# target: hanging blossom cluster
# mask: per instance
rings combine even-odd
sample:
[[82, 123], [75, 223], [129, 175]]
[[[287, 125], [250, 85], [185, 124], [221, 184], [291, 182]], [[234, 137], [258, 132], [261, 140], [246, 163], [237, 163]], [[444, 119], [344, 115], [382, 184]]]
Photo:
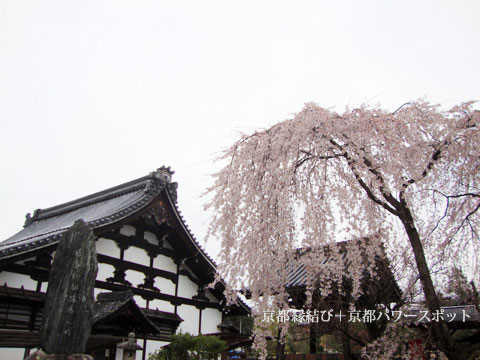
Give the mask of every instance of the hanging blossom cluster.
[[[213, 195], [207, 207], [215, 209], [209, 234], [222, 240], [221, 265], [222, 276], [234, 287], [248, 290], [261, 311], [274, 306], [281, 308], [287, 307], [288, 293], [286, 289], [288, 264], [300, 248], [318, 250], [342, 240], [365, 238], [374, 239], [361, 251], [352, 247], [348, 252], [348, 261], [332, 245], [327, 266], [322, 259], [323, 251], [312, 251], [302, 258], [311, 290], [318, 284], [317, 278], [337, 280], [342, 276], [352, 279], [355, 297], [361, 292], [360, 281], [365, 269], [374, 271], [373, 262], [368, 260], [379, 254], [379, 241], [387, 247], [407, 238], [405, 233], [398, 235], [398, 218], [406, 228], [411, 225], [417, 230], [429, 264], [445, 258], [476, 268], [479, 264], [466, 255], [479, 248], [478, 217], [480, 202], [480, 116], [471, 103], [461, 104], [446, 112], [421, 100], [403, 106], [394, 112], [365, 106], [339, 114], [310, 103], [292, 119], [281, 122], [266, 130], [243, 136], [223, 154], [224, 168], [215, 175], [215, 185], [209, 190]], [[322, 296], [331, 292], [333, 282], [323, 281]]]
[[[362, 349], [362, 359], [371, 360], [378, 360], [403, 359], [407, 360], [413, 358], [406, 347], [409, 337], [409, 336], [406, 324], [390, 322], [392, 323], [387, 324], [386, 330], [382, 336], [368, 344], [365, 348]], [[397, 341], [392, 341], [393, 338]]]

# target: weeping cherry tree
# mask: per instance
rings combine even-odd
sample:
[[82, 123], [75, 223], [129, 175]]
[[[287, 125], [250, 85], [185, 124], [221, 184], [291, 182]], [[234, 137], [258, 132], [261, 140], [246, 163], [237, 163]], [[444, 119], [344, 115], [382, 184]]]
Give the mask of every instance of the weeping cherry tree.
[[[274, 305], [285, 309], [288, 296], [285, 291], [286, 265], [297, 247], [318, 248], [348, 238], [380, 239], [388, 247], [407, 246], [428, 307], [432, 312], [441, 309], [431, 270], [447, 260], [478, 275], [478, 258], [471, 256], [479, 250], [480, 160], [480, 112], [473, 110], [473, 103], [465, 103], [446, 111], [420, 100], [404, 105], [393, 112], [366, 106], [339, 114], [310, 103], [293, 118], [279, 123], [266, 130], [243, 136], [223, 154], [224, 168], [215, 175], [215, 184], [209, 191], [214, 195], [207, 206], [215, 210], [210, 233], [222, 240], [221, 269], [226, 281], [248, 290], [260, 310]], [[446, 324], [440, 321], [431, 323], [436, 344], [449, 358], [454, 359], [454, 344]], [[365, 262], [356, 251], [351, 251], [348, 274], [333, 262], [327, 276], [350, 276], [355, 284]], [[318, 261], [313, 254], [307, 261], [313, 279]], [[327, 285], [322, 291], [327, 295], [330, 290]], [[362, 289], [354, 284], [357, 294]]]

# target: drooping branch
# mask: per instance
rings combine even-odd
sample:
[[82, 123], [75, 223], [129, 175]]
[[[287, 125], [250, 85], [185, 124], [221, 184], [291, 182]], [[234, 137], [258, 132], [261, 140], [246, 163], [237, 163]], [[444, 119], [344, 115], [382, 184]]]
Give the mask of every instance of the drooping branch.
[[[267, 130], [244, 137], [225, 153], [224, 160], [231, 160], [225, 171], [218, 174], [216, 185], [212, 189], [216, 194], [211, 206], [218, 209], [212, 231], [224, 240], [225, 254], [231, 254], [235, 259], [223, 257], [229, 275], [255, 282], [252, 290], [260, 307], [267, 303], [259, 298], [260, 294], [272, 294], [271, 283], [283, 284], [278, 272], [281, 263], [272, 254], [285, 258], [282, 251], [295, 246], [301, 241], [316, 246], [339, 236], [364, 236], [382, 226], [385, 236], [391, 236], [391, 254], [396, 253], [396, 248], [409, 249], [410, 255], [402, 252], [403, 260], [396, 262], [404, 268], [413, 265], [418, 271], [426, 301], [430, 308], [437, 308], [438, 299], [432, 283], [432, 265], [442, 260], [436, 252], [430, 252], [428, 245], [442, 243], [460, 226], [469, 226], [474, 234], [478, 232], [477, 216], [480, 205], [476, 203], [478, 182], [478, 167], [480, 135], [477, 113], [472, 113], [471, 104], [463, 104], [447, 113], [425, 102], [403, 104], [395, 113], [365, 107], [340, 115], [310, 103], [292, 119], [279, 123]], [[453, 354], [447, 326], [441, 325], [434, 330], [437, 344], [443, 351]], [[444, 201], [438, 208], [435, 192], [432, 197], [429, 188], [452, 196], [445, 199], [447, 207], [443, 212]], [[358, 272], [362, 261], [353, 262], [352, 278]], [[282, 292], [278, 289], [273, 295], [277, 304], [284, 304], [278, 298]], [[403, 225], [405, 232], [399, 232], [395, 218]], [[342, 269], [328, 274], [334, 278]], [[432, 228], [443, 228], [428, 235]], [[456, 236], [454, 244], [460, 244], [460, 237]], [[318, 271], [313, 263], [309, 271]]]
[[479, 202], [474, 209], [467, 214], [460, 224], [452, 237], [453, 238], [464, 226], [468, 225], [470, 229], [472, 234], [478, 239], [480, 239], [479, 235], [477, 231], [471, 224], [470, 217], [473, 215], [477, 213], [477, 212], [480, 208], [480, 202]]
[[[439, 227], [441, 222], [447, 217], [450, 205], [452, 199], [469, 198], [480, 198], [480, 193], [476, 193], [470, 192], [463, 193], [450, 195], [444, 194], [443, 192], [433, 188], [433, 194], [439, 194], [446, 200], [445, 209], [441, 217], [437, 220], [435, 225], [432, 229], [430, 233], [431, 235]], [[470, 218], [477, 213], [480, 208], [480, 201], [472, 210], [467, 213], [452, 235], [443, 243], [448, 245], [457, 234], [467, 225], [469, 226], [472, 234], [478, 239], [480, 239], [477, 229], [473, 226], [471, 224]]]

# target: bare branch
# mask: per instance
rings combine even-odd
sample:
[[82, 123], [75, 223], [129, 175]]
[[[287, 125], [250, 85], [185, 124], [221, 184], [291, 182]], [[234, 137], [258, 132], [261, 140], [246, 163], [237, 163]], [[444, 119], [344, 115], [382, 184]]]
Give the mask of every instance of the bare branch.
[[394, 115], [402, 109], [407, 106], [412, 105], [412, 102], [409, 102], [405, 103], [396, 109], [392, 114], [393, 115]]
[[[427, 176], [433, 167], [436, 162], [440, 159], [442, 151], [441, 149], [437, 149], [432, 155], [431, 159], [422, 173], [419, 179], [409, 179], [407, 182], [402, 185], [405, 190], [409, 185], [416, 183], [418, 180]], [[448, 143], [444, 144], [447, 145]]]

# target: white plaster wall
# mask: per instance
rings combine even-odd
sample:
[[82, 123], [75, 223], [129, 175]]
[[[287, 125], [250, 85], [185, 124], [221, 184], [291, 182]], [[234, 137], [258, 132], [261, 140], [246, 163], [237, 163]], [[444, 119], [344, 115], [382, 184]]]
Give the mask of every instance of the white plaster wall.
[[158, 246], [159, 244], [158, 240], [155, 234], [151, 232], [147, 231], [145, 231], [144, 234], [144, 239], [148, 241], [150, 243]]
[[207, 308], [202, 311], [202, 334], [207, 334], [216, 333], [220, 332], [218, 325], [220, 325], [222, 320], [222, 312], [216, 309]]
[[7, 286], [20, 289], [23, 286], [27, 290], [31, 290], [36, 291], [37, 281], [30, 278], [28, 275], [18, 274], [6, 271], [2, 271], [0, 274], [0, 285], [4, 285], [7, 284]]
[[98, 280], [105, 281], [106, 281], [107, 278], [112, 277], [113, 277], [114, 273], [115, 267], [109, 264], [102, 263], [98, 263], [98, 271], [96, 279]]
[[141, 249], [142, 248], [135, 247], [131, 246], [133, 247], [130, 247], [124, 251], [124, 260], [128, 261], [147, 266], [150, 266], [150, 258], [145, 250]]
[[153, 266], [154, 268], [171, 272], [176, 273], [177, 266], [171, 258], [163, 255], [159, 255], [154, 259]]
[[[148, 359], [148, 356], [156, 350], [160, 348], [169, 344], [168, 342], [158, 341], [151, 340], [147, 340], [145, 349], [146, 351], [146, 359]], [[142, 343], [141, 346], [143, 345]]]
[[156, 299], [149, 301], [149, 309], [163, 311], [173, 313], [174, 311], [174, 305], [173, 305], [169, 302], [161, 300]]
[[187, 277], [183, 275], [180, 275], [179, 277], [178, 296], [181, 297], [187, 298], [191, 298], [196, 295], [197, 295], [198, 286], [194, 283]]
[[[0, 348], [0, 359], [5, 360], [22, 360], [24, 359], [24, 355], [25, 349], [23, 348]], [[31, 354], [34, 352], [32, 349]]]
[[194, 277], [192, 278], [198, 279], [198, 276], [196, 276], [195, 272], [192, 271], [186, 264], [182, 264], [180, 268], [180, 270], [186, 270]]
[[125, 225], [120, 229], [120, 233], [127, 236], [135, 235], [136, 230], [134, 229], [136, 228], [130, 225]]
[[120, 258], [120, 250], [115, 241], [108, 239], [103, 238], [99, 238], [96, 243], [96, 250], [98, 254], [101, 254], [106, 255], [111, 257]]
[[135, 271], [133, 270], [126, 270], [125, 273], [125, 279], [131, 283], [133, 287], [139, 287], [137, 286], [144, 283], [145, 275], [144, 273]]
[[158, 277], [156, 277], [154, 281], [155, 287], [157, 287], [162, 293], [171, 295], [175, 295], [175, 284], [171, 281], [167, 279]]
[[147, 303], [145, 299], [138, 295], [134, 295], [134, 299], [138, 307], [142, 308], [146, 308], [147, 307]]
[[198, 335], [199, 315], [199, 310], [193, 306], [187, 305], [182, 305], [177, 308], [177, 313], [184, 321], [180, 323], [176, 333], [182, 332], [184, 333], [188, 332], [193, 335]]
[[206, 290], [205, 292], [205, 296], [212, 302], [220, 303], [219, 302], [219, 300], [212, 294], [210, 290]]

